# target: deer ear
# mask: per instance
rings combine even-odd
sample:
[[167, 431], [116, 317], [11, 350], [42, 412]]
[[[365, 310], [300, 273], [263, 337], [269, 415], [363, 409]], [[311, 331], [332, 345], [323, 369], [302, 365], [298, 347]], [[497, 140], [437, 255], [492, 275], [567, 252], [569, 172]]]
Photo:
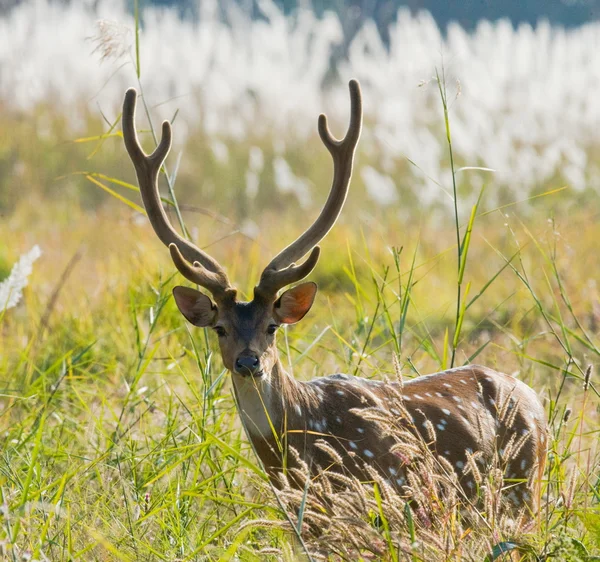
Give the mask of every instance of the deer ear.
[[217, 315], [217, 308], [208, 296], [192, 288], [183, 286], [178, 286], [173, 289], [173, 294], [177, 305], [180, 311], [189, 322], [199, 327], [206, 327], [210, 326], [216, 321]]
[[313, 282], [307, 282], [285, 291], [275, 303], [274, 308], [274, 314], [276, 319], [283, 324], [292, 324], [301, 320], [310, 309], [314, 301], [317, 291], [317, 285]]

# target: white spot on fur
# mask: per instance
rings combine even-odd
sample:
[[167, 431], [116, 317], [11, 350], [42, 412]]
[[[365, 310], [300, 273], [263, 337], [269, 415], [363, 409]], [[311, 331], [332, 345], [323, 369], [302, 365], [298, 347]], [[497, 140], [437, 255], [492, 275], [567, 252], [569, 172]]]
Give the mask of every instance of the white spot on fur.
[[370, 450], [366, 449], [364, 451], [364, 455], [368, 458], [374, 458], [374, 455]]
[[526, 459], [523, 459], [520, 464], [520, 466], [521, 470], [525, 470], [527, 463]]
[[393, 467], [390, 467], [389, 469], [389, 473], [394, 476], [397, 474], [397, 470]]
[[458, 469], [463, 469], [464, 467], [464, 463], [461, 461], [456, 461], [456, 463], [455, 464]]
[[350, 440], [349, 445], [350, 447], [355, 450], [358, 448], [355, 442], [351, 441]]
[[436, 425], [437, 429], [441, 430], [439, 431], [443, 431], [445, 430], [445, 426], [441, 423]]
[[336, 393], [341, 396], [345, 396], [345, 392], [341, 390], [337, 390]]
[[445, 415], [450, 416], [451, 414], [450, 410], [444, 408], [443, 410], [442, 408], [442, 411]]
[[397, 485], [401, 486], [404, 485], [405, 481], [405, 478], [401, 477], [397, 479], [396, 480]]
[[461, 379], [460, 382], [465, 385], [467, 385], [467, 382], [465, 380]]
[[453, 399], [458, 403], [462, 402], [462, 399], [458, 396], [453, 396]]
[[436, 392], [436, 396], [441, 397], [443, 397], [443, 394], [439, 392]]
[[342, 422], [342, 420], [340, 416], [336, 416], [336, 418], [335, 419], [338, 424], [341, 424]]
[[443, 383], [443, 387], [444, 386], [448, 388], [452, 388], [452, 386], [448, 383]]
[[414, 394], [414, 396], [413, 394], [414, 398], [422, 400], [424, 398], [418, 394]]
[[411, 399], [411, 397], [407, 395], [403, 395], [403, 399], [407, 401], [410, 401]]
[[302, 409], [300, 405], [298, 404], [296, 404], [295, 409], [298, 416], [302, 416]]
[[357, 428], [357, 431], [362, 434], [365, 432], [364, 428]]

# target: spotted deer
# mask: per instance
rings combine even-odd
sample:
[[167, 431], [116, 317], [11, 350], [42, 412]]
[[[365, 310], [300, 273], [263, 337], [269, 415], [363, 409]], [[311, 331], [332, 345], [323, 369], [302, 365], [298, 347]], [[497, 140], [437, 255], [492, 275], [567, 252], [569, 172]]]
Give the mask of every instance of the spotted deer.
[[[152, 154], [146, 156], [138, 141], [135, 126], [136, 90], [127, 90], [123, 108], [123, 133], [125, 145], [136, 172], [143, 203], [155, 234], [169, 249], [174, 265], [186, 279], [208, 291], [212, 297], [187, 286], [176, 286], [172, 293], [182, 315], [195, 326], [212, 328], [218, 338], [223, 364], [232, 374], [234, 395], [247, 435], [273, 483], [277, 485], [279, 472], [299, 462], [297, 457], [287, 454], [292, 446], [315, 477], [324, 469], [347, 473], [368, 481], [367, 464], [400, 490], [406, 481], [402, 456], [392, 450], [395, 441], [376, 424], [360, 416], [360, 411], [370, 407], [385, 411], [422, 438], [454, 467], [465, 493], [471, 493], [475, 483], [462, 474], [470, 455], [476, 455], [481, 466], [490, 466], [510, 446], [512, 453], [504, 476], [516, 482], [509, 491], [516, 506], [536, 509], [536, 483], [540, 481], [545, 459], [546, 422], [544, 410], [532, 388], [512, 377], [478, 365], [464, 366], [404, 382], [385, 382], [341, 374], [328, 375], [308, 382], [298, 381], [287, 373], [279, 357], [275, 334], [280, 326], [298, 323], [310, 310], [318, 289], [314, 282], [301, 283], [280, 294], [280, 290], [307, 277], [316, 265], [321, 251], [318, 245], [336, 222], [346, 198], [351, 177], [353, 160], [362, 125], [362, 101], [358, 81], [349, 82], [351, 106], [349, 129], [342, 141], [331, 136], [325, 114], [318, 118], [318, 132], [333, 161], [333, 183], [325, 204], [316, 221], [288, 246], [278, 253], [264, 269], [250, 303], [240, 300], [223, 267], [207, 253], [178, 234], [168, 220], [160, 200], [158, 185], [159, 171], [171, 148], [171, 123], [164, 121], [160, 143]], [[337, 453], [338, 462], [332, 462], [331, 448]], [[437, 434], [431, 442], [431, 429]]]

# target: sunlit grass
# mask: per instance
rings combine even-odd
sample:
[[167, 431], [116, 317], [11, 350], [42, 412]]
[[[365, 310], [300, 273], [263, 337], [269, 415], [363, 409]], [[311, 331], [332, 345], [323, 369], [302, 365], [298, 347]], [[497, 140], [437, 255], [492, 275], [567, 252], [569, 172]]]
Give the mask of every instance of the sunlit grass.
[[[237, 550], [242, 559], [262, 559], [262, 547], [289, 553], [294, 542], [275, 503], [240, 428], [212, 334], [188, 329], [176, 311], [168, 288], [181, 282], [149, 227], [124, 206], [110, 206], [89, 214], [70, 204], [23, 203], [0, 226], [0, 238], [13, 240], [0, 257], [8, 264], [33, 242], [39, 242], [45, 254], [35, 267], [23, 304], [3, 316], [0, 336], [2, 455], [0, 478], [5, 514], [1, 533], [4, 551], [16, 559], [25, 551], [54, 560], [200, 559], [225, 557]], [[474, 297], [516, 252], [511, 263], [527, 281], [527, 286], [508, 266], [466, 312], [456, 354], [456, 365], [476, 355], [476, 361], [519, 376], [544, 397], [555, 430], [546, 488], [550, 503], [541, 527], [525, 540], [539, 554], [553, 542], [581, 541], [590, 552], [598, 552], [598, 398], [595, 374], [583, 400], [582, 370], [598, 357], [596, 286], [599, 270], [593, 242], [600, 235], [596, 212], [583, 209], [566, 221], [549, 222], [543, 215], [529, 216], [525, 225], [515, 213], [487, 215], [474, 229], [465, 276]], [[388, 213], [372, 223], [348, 220], [337, 226], [324, 243], [324, 257], [313, 277], [323, 288], [311, 315], [288, 332], [295, 376], [303, 379], [341, 371], [375, 377], [392, 376], [392, 352], [398, 349], [404, 376], [433, 372], [444, 366], [446, 331], [454, 329], [456, 264], [452, 225], [443, 226], [426, 216], [400, 222]], [[292, 238], [309, 218], [290, 215], [256, 217], [263, 228], [259, 246], [238, 233], [211, 247], [247, 295], [270, 252]], [[400, 322], [409, 278], [412, 285], [400, 344]], [[248, 529], [247, 520], [271, 520], [275, 528]], [[76, 251], [82, 253], [66, 276], [65, 269]], [[390, 246], [403, 247], [396, 263]], [[201, 228], [206, 237], [212, 232], [205, 220]], [[185, 214], [190, 227], [198, 219]], [[574, 411], [565, 423], [565, 408]]]

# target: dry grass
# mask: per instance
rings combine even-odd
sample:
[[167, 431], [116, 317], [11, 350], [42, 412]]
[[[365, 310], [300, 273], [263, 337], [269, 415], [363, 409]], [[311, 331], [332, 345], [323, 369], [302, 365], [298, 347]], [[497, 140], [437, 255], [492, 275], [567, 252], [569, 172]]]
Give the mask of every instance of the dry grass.
[[[327, 553], [334, 559], [481, 560], [505, 543], [517, 544], [526, 559], [584, 560], [598, 551], [599, 402], [594, 374], [584, 390], [585, 366], [597, 357], [595, 280], [598, 270], [593, 241], [599, 228], [590, 210], [580, 211], [577, 219], [560, 226], [529, 215], [525, 226], [517, 216], [488, 215], [471, 243], [467, 276], [475, 296], [511, 254], [520, 277], [507, 267], [466, 313], [457, 352], [458, 365], [475, 355], [477, 362], [514, 374], [532, 386], [544, 399], [551, 422], [551, 449], [543, 487], [544, 505], [533, 526], [502, 514], [494, 470], [482, 474], [479, 503], [464, 502], [438, 458], [427, 456], [415, 465], [409, 492], [350, 481], [347, 491], [329, 494], [339, 483], [334, 475], [311, 484], [309, 496], [284, 488], [277, 503], [243, 437], [212, 336], [187, 330], [169, 297], [172, 267], [147, 226], [121, 207], [105, 207], [89, 215], [72, 206], [24, 203], [0, 224], [0, 239], [12, 239], [1, 258], [8, 264], [37, 241], [45, 253], [35, 267], [23, 304], [2, 316], [0, 343], [2, 459], [0, 463], [0, 486], [4, 507], [2, 543], [8, 557], [27, 552], [49, 560], [224, 559], [236, 552], [242, 560], [293, 558], [302, 554], [281, 508], [296, 522], [301, 504], [305, 549], [317, 558]], [[388, 216], [375, 223], [340, 224], [325, 242], [324, 259], [313, 277], [324, 287], [311, 315], [280, 342], [283, 355], [289, 348], [295, 376], [305, 378], [341, 371], [382, 378], [395, 376], [394, 352], [405, 378], [448, 367], [448, 336], [454, 324], [452, 229], [429, 224], [398, 223]], [[211, 249], [248, 291], [269, 252], [238, 234]], [[265, 245], [293, 237], [296, 226], [264, 217]], [[397, 269], [385, 241], [406, 241]], [[71, 257], [81, 249], [82, 257], [66, 279], [63, 274]], [[403, 321], [403, 296], [408, 294], [410, 303]], [[420, 509], [406, 507], [413, 496]], [[47, 330], [40, 332], [41, 319], [46, 318]], [[415, 266], [410, 266], [418, 237]]]

